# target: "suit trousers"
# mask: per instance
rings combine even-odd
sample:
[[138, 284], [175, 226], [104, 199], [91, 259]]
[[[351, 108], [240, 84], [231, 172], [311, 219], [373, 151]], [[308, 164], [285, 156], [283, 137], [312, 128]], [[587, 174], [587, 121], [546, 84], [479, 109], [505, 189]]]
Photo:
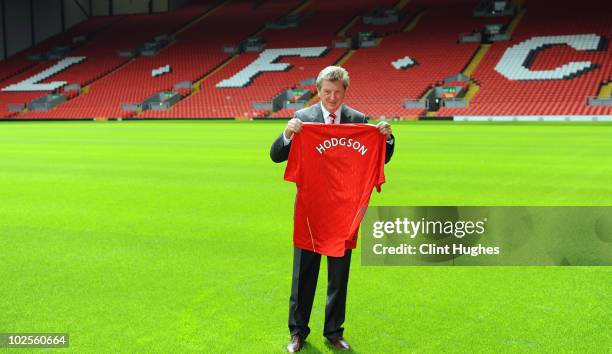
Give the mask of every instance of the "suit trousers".
[[[294, 248], [292, 284], [289, 306], [289, 328], [291, 335], [299, 335], [305, 339], [311, 331], [308, 325], [313, 304], [320, 266], [321, 255], [307, 250]], [[343, 335], [343, 325], [345, 318], [346, 302], [348, 279], [350, 266], [351, 250], [346, 250], [344, 257], [327, 257], [328, 275], [327, 297], [325, 311], [324, 336], [330, 339]]]

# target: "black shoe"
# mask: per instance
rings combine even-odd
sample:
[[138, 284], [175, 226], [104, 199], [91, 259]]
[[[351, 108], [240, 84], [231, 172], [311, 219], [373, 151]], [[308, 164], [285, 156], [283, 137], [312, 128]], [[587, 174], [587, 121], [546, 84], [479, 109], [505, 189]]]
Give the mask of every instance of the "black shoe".
[[329, 344], [335, 348], [337, 349], [344, 350], [350, 350], [350, 346], [348, 342], [341, 336], [337, 336], [328, 340]]
[[287, 352], [291, 353], [295, 353], [300, 351], [303, 347], [304, 343], [304, 339], [301, 336], [297, 335], [293, 335], [290, 342], [287, 347]]

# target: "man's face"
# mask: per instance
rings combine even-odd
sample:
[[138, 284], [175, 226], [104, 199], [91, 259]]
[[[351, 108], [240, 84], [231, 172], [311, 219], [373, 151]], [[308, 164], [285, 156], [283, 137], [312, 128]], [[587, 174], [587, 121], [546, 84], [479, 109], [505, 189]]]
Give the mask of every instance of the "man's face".
[[323, 80], [321, 84], [321, 88], [317, 91], [323, 105], [328, 112], [333, 113], [341, 106], [345, 95], [345, 89], [341, 80], [333, 81]]

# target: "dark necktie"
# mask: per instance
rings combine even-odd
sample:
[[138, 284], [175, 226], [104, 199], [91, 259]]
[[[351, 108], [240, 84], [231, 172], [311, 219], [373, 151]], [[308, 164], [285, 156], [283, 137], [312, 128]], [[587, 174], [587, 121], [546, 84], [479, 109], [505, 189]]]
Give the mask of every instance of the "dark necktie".
[[330, 124], [335, 124], [335, 120], [336, 116], [334, 113], [330, 113], [329, 117], [330, 121]]

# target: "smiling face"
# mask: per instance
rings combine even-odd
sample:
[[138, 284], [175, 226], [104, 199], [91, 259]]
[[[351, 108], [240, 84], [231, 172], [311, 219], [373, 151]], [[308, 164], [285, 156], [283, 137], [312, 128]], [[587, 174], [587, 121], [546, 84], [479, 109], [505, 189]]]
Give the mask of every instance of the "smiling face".
[[341, 80], [332, 81], [326, 80], [321, 81], [321, 86], [318, 90], [318, 94], [324, 107], [328, 112], [333, 113], [342, 105], [346, 91]]

